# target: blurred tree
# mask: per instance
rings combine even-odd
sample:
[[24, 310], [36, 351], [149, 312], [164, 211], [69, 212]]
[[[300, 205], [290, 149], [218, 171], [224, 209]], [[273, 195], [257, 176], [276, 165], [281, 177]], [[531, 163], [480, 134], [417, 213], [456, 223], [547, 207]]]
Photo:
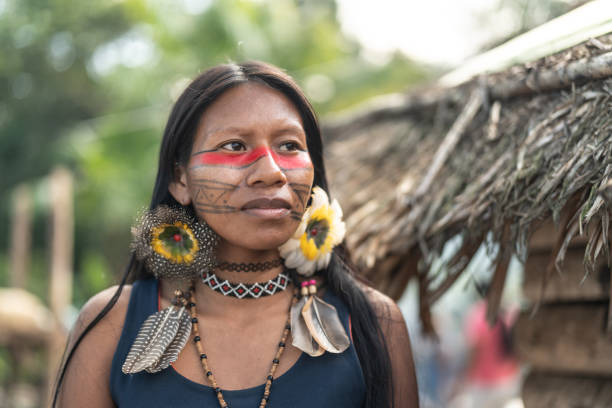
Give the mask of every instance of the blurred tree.
[[[33, 180], [47, 173], [52, 166], [60, 161], [55, 146], [66, 130], [75, 122], [101, 113], [108, 107], [108, 103], [95, 80], [88, 73], [87, 66], [96, 47], [112, 39], [117, 32], [128, 28], [130, 23], [123, 9], [118, 5], [85, 4], [66, 1], [2, 0], [0, 6], [0, 114], [0, 195], [6, 198], [0, 202], [0, 244], [3, 251], [9, 246], [7, 242], [9, 223], [10, 188], [17, 183], [27, 180]], [[45, 199], [39, 194], [45, 191], [45, 183], [37, 183], [37, 196], [33, 258], [30, 289], [42, 296], [46, 296], [47, 255], [45, 251], [47, 238], [45, 218], [40, 216]], [[6, 276], [6, 263], [3, 263], [0, 273]]]
[[106, 6], [65, 1], [51, 1], [21, 0], [4, 2], [0, 16], [0, 127], [0, 172], [0, 192], [17, 182], [43, 174], [56, 159], [49, 149], [69, 124], [102, 112], [107, 105], [94, 80], [88, 75], [86, 67], [94, 49], [112, 38], [117, 31], [125, 30], [130, 25], [120, 5]]

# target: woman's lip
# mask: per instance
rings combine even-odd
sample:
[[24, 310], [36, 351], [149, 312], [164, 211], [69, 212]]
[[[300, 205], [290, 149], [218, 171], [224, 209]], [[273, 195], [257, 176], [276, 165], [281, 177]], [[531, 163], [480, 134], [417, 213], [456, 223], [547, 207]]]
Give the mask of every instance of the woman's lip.
[[243, 210], [254, 209], [291, 209], [290, 203], [283, 199], [277, 198], [272, 199], [268, 198], [261, 198], [252, 200], [244, 204], [242, 207]]
[[248, 208], [243, 210], [244, 212], [250, 215], [265, 218], [280, 218], [288, 216], [290, 214], [290, 210], [286, 208]]

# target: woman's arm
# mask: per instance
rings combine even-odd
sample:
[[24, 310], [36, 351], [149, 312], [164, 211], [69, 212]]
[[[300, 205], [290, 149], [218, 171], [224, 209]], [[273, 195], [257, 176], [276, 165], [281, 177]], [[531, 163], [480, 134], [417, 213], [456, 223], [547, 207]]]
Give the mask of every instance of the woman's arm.
[[[64, 408], [80, 407], [97, 408], [109, 408], [114, 406], [110, 393], [110, 374], [112, 359], [121, 334], [130, 293], [132, 286], [125, 286], [116, 304], [98, 324], [93, 327], [80, 343], [66, 369], [65, 375], [59, 393], [57, 407]], [[69, 337], [67, 352], [71, 350], [79, 337], [88, 325], [108, 303], [117, 289], [116, 286], [100, 292], [89, 300], [82, 309]]]
[[384, 335], [388, 349], [392, 367], [392, 372], [394, 408], [418, 408], [419, 402], [416, 376], [410, 342], [407, 327], [402, 314], [400, 310], [393, 300], [381, 293], [368, 287], [365, 292], [373, 307]]

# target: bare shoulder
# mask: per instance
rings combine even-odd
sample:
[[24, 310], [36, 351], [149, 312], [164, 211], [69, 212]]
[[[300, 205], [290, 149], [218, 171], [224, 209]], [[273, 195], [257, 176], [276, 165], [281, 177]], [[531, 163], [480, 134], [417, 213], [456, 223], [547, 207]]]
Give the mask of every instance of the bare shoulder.
[[[72, 330], [71, 338], [78, 337], [85, 329], [99, 314], [110, 302], [119, 287], [115, 285], [104, 290], [98, 293], [88, 300], [82, 308], [80, 312], [77, 320]], [[118, 326], [122, 328], [131, 292], [131, 285], [125, 285], [122, 290], [114, 306], [109, 311], [99, 324], [106, 326]]]
[[381, 324], [386, 323], [399, 323], [405, 325], [402, 313], [393, 299], [372, 287], [360, 283], [360, 287], [366, 296], [373, 308]]
[[391, 298], [373, 288], [363, 285], [362, 289], [374, 309], [384, 336], [388, 352], [391, 360], [394, 407], [419, 407], [416, 376], [409, 335], [406, 324], [400, 309]]
[[67, 350], [69, 352], [74, 349], [71, 359], [66, 363], [63, 382], [60, 388], [58, 406], [65, 407], [80, 407], [85, 406], [99, 408], [114, 407], [110, 393], [109, 382], [112, 361], [123, 327], [131, 292], [131, 286], [125, 285], [119, 295], [116, 302], [100, 320], [83, 336], [86, 329], [110, 303], [117, 292], [118, 286], [111, 287], [96, 294], [84, 305], [70, 334]]
[[[89, 324], [106, 306], [113, 297], [119, 288], [119, 286], [115, 285], [96, 294], [89, 299], [82, 308], [77, 322]], [[119, 313], [127, 311], [127, 307], [130, 300], [130, 295], [132, 291], [132, 285], [124, 285], [116, 304], [113, 307], [108, 314], [107, 317], [112, 320], [119, 318], [121, 317], [118, 315], [125, 315], [125, 313]]]

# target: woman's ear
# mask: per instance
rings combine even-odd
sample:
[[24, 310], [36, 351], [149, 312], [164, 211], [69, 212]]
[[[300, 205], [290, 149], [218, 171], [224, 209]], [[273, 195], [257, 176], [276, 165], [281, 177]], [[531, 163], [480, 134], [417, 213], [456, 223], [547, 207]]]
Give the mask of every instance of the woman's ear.
[[174, 179], [169, 185], [168, 189], [170, 193], [174, 198], [178, 202], [185, 207], [191, 203], [191, 195], [188, 188], [187, 179], [187, 174], [184, 166], [177, 164], [174, 169]]

